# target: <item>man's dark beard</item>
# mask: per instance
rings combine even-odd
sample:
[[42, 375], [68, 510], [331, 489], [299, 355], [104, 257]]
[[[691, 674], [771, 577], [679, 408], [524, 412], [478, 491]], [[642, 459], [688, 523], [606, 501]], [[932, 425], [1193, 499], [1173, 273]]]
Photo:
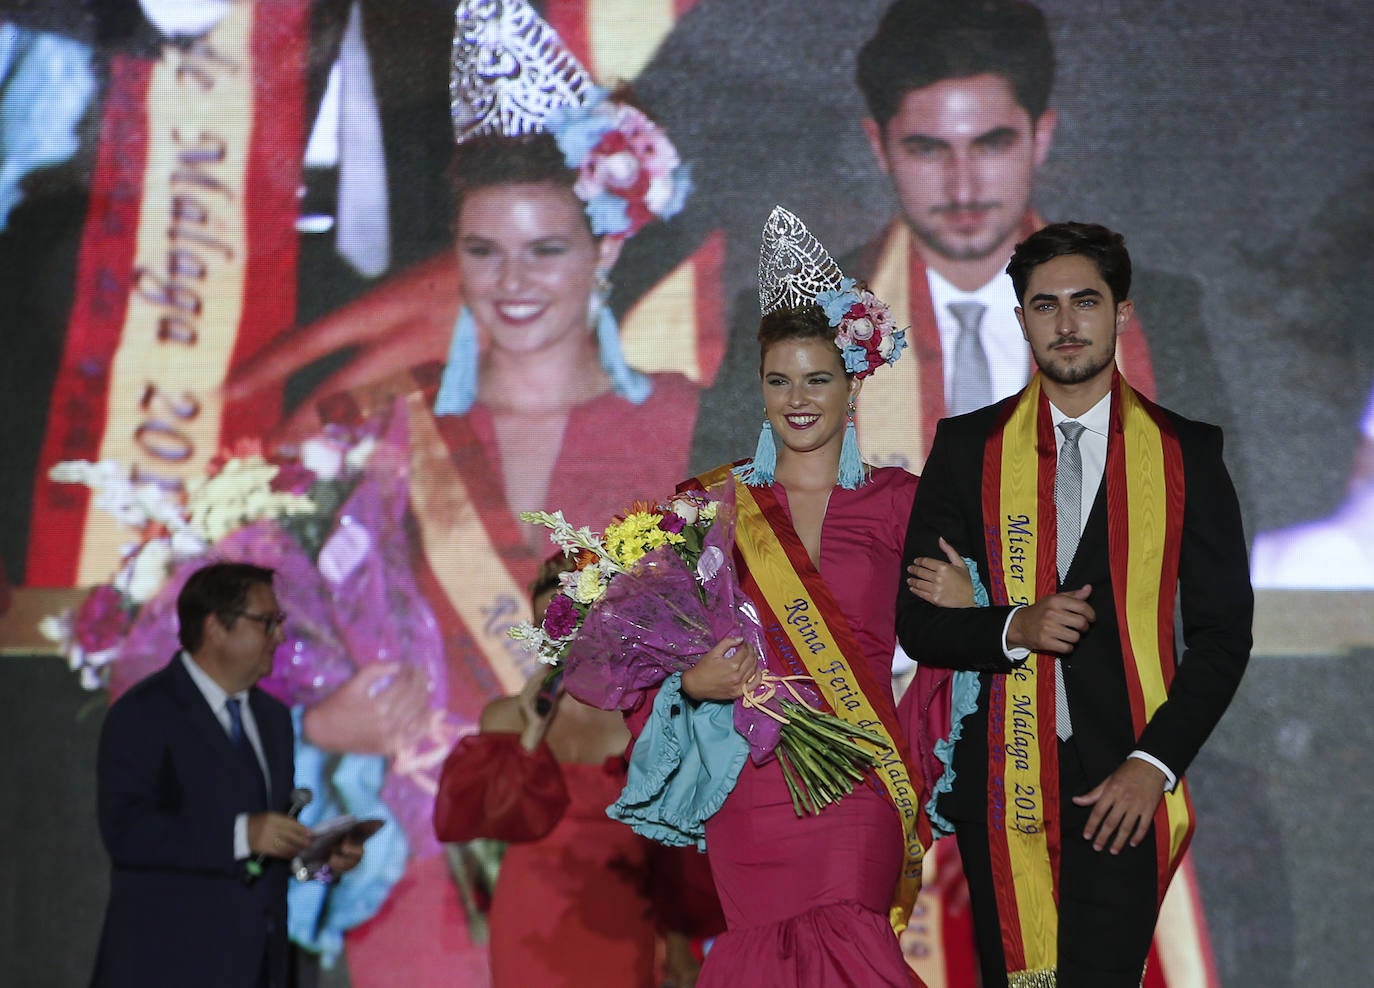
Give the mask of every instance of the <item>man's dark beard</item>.
[[[1115, 349], [1114, 341], [1111, 351], [1106, 354], [1102, 360], [1091, 364], [1083, 363], [1062, 368], [1049, 361], [1042, 363], [1037, 356], [1036, 363], [1044, 377], [1056, 383], [1064, 385], [1078, 384], [1093, 377], [1115, 360]], [[1082, 345], [1087, 341], [1074, 339], [1060, 344], [1064, 345], [1071, 342]], [[1053, 358], [1053, 349], [1049, 355]]]
[[[996, 230], [990, 243], [985, 246], [957, 246], [949, 243], [930, 228], [916, 224], [906, 215], [905, 221], [908, 228], [916, 238], [935, 254], [952, 262], [979, 261], [991, 256], [1021, 222], [1019, 218], [1005, 229]], [[938, 214], [953, 211], [960, 208], [994, 208], [999, 204], [979, 202], [965, 205], [950, 204], [936, 208], [931, 212]]]

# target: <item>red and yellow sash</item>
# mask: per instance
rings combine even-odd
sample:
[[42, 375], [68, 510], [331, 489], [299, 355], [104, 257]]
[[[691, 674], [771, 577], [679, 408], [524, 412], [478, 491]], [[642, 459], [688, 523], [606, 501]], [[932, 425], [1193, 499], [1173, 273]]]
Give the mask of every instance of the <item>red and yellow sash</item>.
[[156, 62], [120, 55], [112, 63], [66, 341], [50, 404], [52, 410], [35, 484], [27, 578], [32, 585], [87, 585], [105, 579], [117, 566], [130, 533], [92, 503], [84, 490], [48, 480], [47, 471], [60, 460], [111, 458], [131, 464], [138, 479], [174, 486], [202, 473], [221, 447], [238, 436], [264, 432], [278, 417], [272, 401], [227, 408], [218, 393], [229, 369], [291, 324], [295, 308], [296, 202], [303, 135], [304, 67], [308, 43], [309, 4], [302, 0], [234, 4], [214, 30], [188, 46], [167, 45]]
[[751, 488], [737, 481], [724, 466], [698, 479], [705, 488], [729, 480], [734, 484], [737, 508], [736, 551], [740, 564], [741, 587], [757, 606], [771, 652], [793, 672], [810, 675], [833, 713], [850, 724], [878, 733], [887, 741], [875, 772], [901, 817], [905, 842], [905, 858], [888, 917], [897, 933], [903, 931], [920, 887], [923, 858], [932, 838], [909, 761], [905, 739], [897, 723], [889, 685], [875, 681], [852, 630], [770, 488]]
[[[1060, 856], [1059, 787], [1055, 725], [1054, 656], [1035, 654], [1012, 673], [993, 677], [988, 704], [989, 797], [988, 822], [1004, 953], [1012, 985], [1046, 984], [1057, 966], [1058, 872]], [[1110, 562], [1123, 659], [1136, 735], [1166, 698], [1174, 668], [1173, 611], [1183, 519], [1184, 480], [1180, 447], [1169, 423], [1157, 407], [1137, 394], [1117, 373], [1113, 379], [1106, 473]], [[983, 514], [988, 553], [990, 590], [994, 605], [1027, 604], [1057, 592], [1055, 512], [1053, 494], [1056, 448], [1049, 406], [1037, 374], [986, 441], [983, 470]], [[1192, 817], [1183, 780], [1161, 803], [1155, 818], [1161, 894], [1191, 835]]]
[[[432, 393], [427, 391], [410, 393], [403, 402], [411, 436], [410, 505], [423, 560], [423, 579], [447, 637], [459, 626], [465, 631], [469, 644], [462, 657], [466, 681], [450, 684], [458, 703], [518, 692], [534, 668], [531, 655], [507, 635], [508, 630], [530, 616], [526, 586], [538, 572], [539, 557], [525, 545], [519, 525], [506, 505], [499, 472], [493, 469], [466, 417], [446, 417], [436, 420], [430, 409]], [[456, 665], [450, 652], [450, 669]], [[483, 682], [489, 673], [495, 681]]]

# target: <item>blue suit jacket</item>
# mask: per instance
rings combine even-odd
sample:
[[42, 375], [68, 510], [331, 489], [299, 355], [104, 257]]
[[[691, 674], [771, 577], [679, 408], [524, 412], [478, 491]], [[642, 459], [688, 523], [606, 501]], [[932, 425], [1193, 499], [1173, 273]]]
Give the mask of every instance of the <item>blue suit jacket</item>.
[[[260, 784], [177, 657], [130, 690], [109, 709], [101, 733], [97, 768], [99, 825], [112, 865], [110, 895], [92, 985], [142, 987], [198, 985], [207, 988], [253, 988], [265, 963], [273, 988], [287, 984], [286, 887], [289, 875], [286, 862], [269, 858], [263, 875], [251, 885], [244, 881], [244, 863], [233, 858], [233, 828], [236, 815], [261, 810]], [[293, 775], [293, 732], [288, 708], [254, 687], [249, 698], [269, 769], [271, 809], [284, 812], [289, 804]]]

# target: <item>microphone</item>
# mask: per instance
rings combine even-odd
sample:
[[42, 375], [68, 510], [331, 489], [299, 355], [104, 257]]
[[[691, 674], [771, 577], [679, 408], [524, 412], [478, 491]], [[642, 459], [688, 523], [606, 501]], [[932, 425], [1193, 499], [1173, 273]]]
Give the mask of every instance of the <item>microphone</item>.
[[536, 694], [534, 704], [536, 714], [542, 718], [548, 715], [560, 690], [564, 672], [564, 667], [560, 664], [550, 672]]
[[[312, 802], [313, 792], [307, 788], [297, 787], [292, 790], [290, 798], [290, 805], [286, 815], [293, 819], [297, 819], [302, 810]], [[259, 853], [245, 863], [246, 882], [250, 884], [263, 874], [267, 855]]]

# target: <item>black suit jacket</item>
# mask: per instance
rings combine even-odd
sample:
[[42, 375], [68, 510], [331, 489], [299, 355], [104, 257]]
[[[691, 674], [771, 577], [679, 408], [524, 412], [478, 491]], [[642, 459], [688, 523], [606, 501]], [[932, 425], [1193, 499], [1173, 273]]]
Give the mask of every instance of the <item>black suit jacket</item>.
[[[99, 825], [111, 863], [111, 892], [92, 982], [94, 986], [244, 988], [255, 986], [266, 955], [273, 988], [287, 984], [286, 885], [289, 877], [286, 862], [269, 858], [261, 878], [249, 885], [244, 879], [244, 862], [233, 858], [233, 828], [236, 815], [261, 809], [261, 786], [177, 656], [167, 666], [134, 686], [109, 709], [101, 733], [97, 768]], [[254, 687], [249, 700], [269, 768], [271, 809], [286, 812], [293, 780], [293, 732], [288, 708]]]
[[[1236, 496], [1222, 458], [1221, 430], [1167, 412], [1180, 441], [1185, 477], [1185, 501], [1178, 597], [1185, 646], [1168, 696], [1138, 738], [1132, 723], [1109, 568], [1105, 479], [1099, 490], [1064, 586], [1068, 590], [1091, 584], [1096, 621], [1064, 663], [1064, 678], [1074, 733], [1069, 745], [1078, 755], [1085, 777], [1096, 784], [1117, 768], [1133, 749], [1147, 751], [1181, 778], [1231, 700], [1250, 654], [1253, 604], [1244, 539]], [[992, 675], [1011, 669], [1000, 642], [1010, 607], [943, 609], [927, 604], [902, 588], [898, 606], [898, 634], [904, 649], [920, 663], [983, 672], [980, 711], [966, 721], [955, 755], [956, 787], [942, 802], [942, 812], [953, 819], [982, 819], [986, 800], [986, 694]], [[940, 422], [915, 500], [906, 542], [905, 560], [921, 556], [943, 558], [936, 540], [942, 535], [964, 555], [977, 561], [984, 579], [988, 571], [981, 515], [982, 460], [985, 441], [1006, 402], [1016, 401], [1016, 395], [1002, 403]]]

